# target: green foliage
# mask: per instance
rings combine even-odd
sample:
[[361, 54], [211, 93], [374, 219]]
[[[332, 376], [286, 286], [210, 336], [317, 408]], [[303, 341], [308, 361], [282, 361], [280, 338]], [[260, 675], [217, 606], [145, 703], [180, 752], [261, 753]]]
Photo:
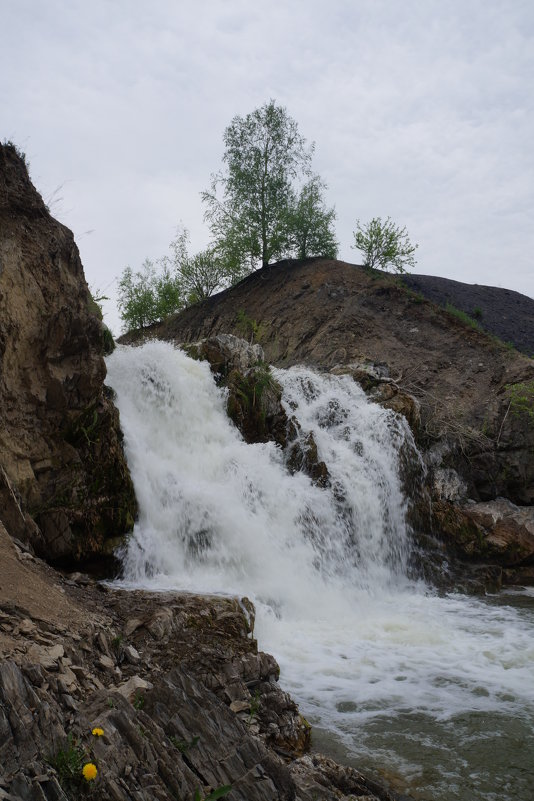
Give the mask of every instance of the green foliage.
[[177, 739], [174, 735], [170, 737], [170, 740], [175, 747], [183, 754], [187, 753], [190, 749], [196, 747], [200, 739], [200, 736], [194, 736], [190, 741]]
[[468, 314], [457, 308], [453, 305], [447, 301], [445, 308], [447, 312], [465, 324], [477, 330], [482, 330], [480, 324]]
[[189, 234], [186, 228], [179, 227], [175, 238], [170, 244], [171, 255], [163, 257], [156, 262], [147, 259], [143, 264], [141, 270], [135, 273], [128, 267], [124, 270], [119, 283], [119, 298], [118, 302], [121, 318], [127, 330], [144, 327], [160, 321], [189, 305], [200, 301], [212, 295], [217, 289], [221, 289], [233, 280], [234, 274], [215, 252], [209, 249], [192, 256], [188, 254]]
[[102, 342], [103, 354], [106, 356], [112, 353], [116, 347], [111, 330], [104, 324], [102, 326]]
[[233, 273], [216, 253], [213, 249], [207, 249], [184, 261], [180, 272], [183, 295], [187, 305], [199, 302], [211, 296], [216, 290], [221, 289], [233, 278]]
[[336, 240], [333, 224], [336, 216], [334, 209], [327, 209], [321, 192], [327, 187], [318, 176], [313, 176], [302, 188], [292, 207], [289, 211], [288, 220], [288, 236], [290, 244], [297, 258], [303, 259], [312, 256], [320, 256], [335, 259], [337, 255], [338, 244]]
[[64, 747], [59, 749], [56, 754], [47, 758], [47, 762], [57, 771], [59, 781], [63, 788], [67, 790], [77, 786], [81, 786], [83, 782], [82, 768], [87, 760], [85, 751], [83, 747], [71, 732], [69, 733]]
[[[239, 397], [242, 407], [250, 411], [254, 411], [259, 418], [263, 420], [265, 416], [264, 401], [265, 392], [269, 390], [278, 390], [279, 386], [273, 376], [269, 365], [263, 362], [259, 362], [256, 366], [245, 375], [237, 374], [232, 385], [236, 395]], [[229, 412], [231, 417], [233, 413]]]
[[220, 798], [228, 794], [232, 789], [231, 785], [223, 785], [214, 790], [206, 796], [202, 796], [199, 789], [195, 790], [194, 801], [215, 801]]
[[140, 270], [134, 273], [130, 267], [126, 267], [121, 276], [118, 286], [118, 305], [120, 315], [126, 330], [146, 327], [160, 320], [165, 316], [181, 308], [181, 297], [177, 283], [173, 281], [167, 269], [162, 275], [158, 273], [152, 260], [146, 259]]
[[529, 381], [506, 385], [506, 389], [510, 398], [510, 408], [513, 414], [518, 416], [523, 415], [527, 416], [530, 421], [534, 421], [534, 379]]
[[260, 341], [263, 331], [263, 325], [254, 319], [249, 317], [243, 309], [240, 309], [237, 314], [236, 326], [244, 338], [248, 340], [250, 344], [257, 343]]
[[145, 701], [145, 697], [141, 692], [137, 692], [133, 700], [133, 705], [136, 710], [142, 710], [144, 707]]
[[107, 356], [115, 350], [115, 344], [112, 333], [108, 327], [103, 321], [103, 313], [102, 302], [110, 299], [99, 290], [91, 287], [89, 289], [89, 299], [88, 304], [90, 312], [96, 316], [101, 321], [102, 339], [102, 346], [103, 354]]
[[277, 384], [273, 376], [268, 364], [261, 362], [256, 366], [251, 374], [252, 382], [252, 395], [251, 399], [252, 403], [252, 408], [256, 407], [256, 403], [261, 406], [263, 396], [266, 390], [272, 389], [276, 388]]
[[244, 117], [236, 116], [224, 132], [224, 170], [212, 176], [211, 190], [201, 193], [206, 207], [205, 218], [209, 223], [217, 251], [236, 277], [251, 271], [260, 263], [265, 266], [271, 261], [287, 255], [290, 251], [289, 220], [295, 206], [294, 180], [310, 175], [310, 166], [313, 147], [307, 148], [304, 138], [299, 134], [297, 123], [288, 115], [286, 109], [271, 101]]
[[478, 320], [482, 319], [483, 315], [482, 309], [477, 306], [473, 308], [472, 317], [477, 320]]
[[405, 227], [401, 228], [394, 224], [389, 216], [384, 222], [381, 218], [374, 218], [363, 227], [357, 219], [357, 229], [354, 233], [355, 243], [354, 248], [361, 251], [364, 256], [364, 266], [369, 269], [379, 269], [386, 270], [391, 269], [399, 273], [405, 273], [407, 268], [414, 267], [416, 262], [414, 255], [418, 245], [412, 245]]
[[101, 321], [103, 320], [103, 311], [102, 304], [104, 300], [110, 300], [107, 296], [103, 295], [100, 290], [90, 287], [89, 290], [89, 299], [88, 303], [90, 311]]

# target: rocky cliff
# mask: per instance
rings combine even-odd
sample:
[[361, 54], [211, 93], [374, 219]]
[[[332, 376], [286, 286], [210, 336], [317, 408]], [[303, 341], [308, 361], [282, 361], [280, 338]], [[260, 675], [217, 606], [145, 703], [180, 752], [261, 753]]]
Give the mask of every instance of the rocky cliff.
[[132, 528], [136, 509], [133, 488], [123, 454], [118, 414], [104, 385], [103, 329], [86, 284], [79, 255], [72, 233], [52, 217], [30, 180], [23, 160], [12, 146], [0, 146], [0, 407], [0, 517], [13, 536], [31, 544], [35, 551], [51, 561], [66, 563], [110, 550], [110, 545]]

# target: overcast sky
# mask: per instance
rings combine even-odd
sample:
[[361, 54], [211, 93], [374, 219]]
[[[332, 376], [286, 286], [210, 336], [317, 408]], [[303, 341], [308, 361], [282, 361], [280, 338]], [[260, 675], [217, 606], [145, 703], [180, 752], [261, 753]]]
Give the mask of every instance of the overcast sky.
[[[127, 264], [137, 269], [145, 258], [164, 255], [180, 221], [190, 229], [193, 251], [209, 243], [200, 196], [221, 164], [223, 130], [236, 114], [245, 115], [271, 98], [285, 106], [307, 140], [316, 142], [314, 168], [328, 184], [328, 202], [336, 207], [340, 258], [359, 263], [359, 254], [351, 249], [356, 218], [391, 217], [419, 244], [417, 272], [469, 282], [512, 288], [534, 297], [534, 2], [525, 0], [227, 0], [0, 0], [0, 138], [13, 140], [28, 156], [32, 180], [51, 206], [55, 216], [74, 231], [89, 285], [113, 297], [117, 278]], [[119, 318], [112, 302], [106, 304], [108, 325], [118, 334]]]

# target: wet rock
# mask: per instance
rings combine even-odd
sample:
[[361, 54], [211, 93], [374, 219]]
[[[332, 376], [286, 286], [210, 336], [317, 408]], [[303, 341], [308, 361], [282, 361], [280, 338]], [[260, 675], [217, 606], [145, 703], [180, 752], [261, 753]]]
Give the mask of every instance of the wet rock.
[[287, 465], [292, 473], [300, 471], [305, 473], [319, 486], [326, 487], [329, 482], [329, 472], [325, 462], [319, 459], [317, 445], [313, 433], [310, 432], [304, 437], [300, 432], [297, 420], [293, 420], [294, 439], [290, 443], [287, 448]]
[[350, 375], [362, 388], [371, 399], [384, 407], [404, 416], [413, 431], [414, 436], [418, 436], [421, 420], [421, 404], [415, 397], [404, 390], [391, 378], [388, 364], [376, 364], [368, 360], [362, 362], [355, 362], [345, 365], [339, 365], [329, 370], [334, 375]]
[[360, 801], [402, 801], [400, 796], [364, 776], [354, 769], [340, 766], [332, 760], [327, 758], [320, 754], [305, 755], [290, 765], [290, 771], [297, 787], [296, 801], [314, 801], [319, 798], [323, 801], [352, 801], [356, 799]]
[[263, 350], [259, 344], [252, 344], [241, 338], [230, 334], [219, 334], [219, 335], [193, 343], [182, 346], [189, 356], [196, 359], [208, 361], [212, 370], [217, 376], [219, 381], [224, 381], [233, 369], [243, 374], [258, 364], [264, 362], [264, 355]]
[[208, 361], [218, 383], [228, 389], [227, 410], [229, 416], [248, 443], [274, 441], [285, 446], [287, 434], [287, 416], [281, 404], [281, 388], [274, 378], [269, 367], [265, 362], [262, 347], [257, 344], [250, 344], [245, 340], [230, 334], [221, 334], [183, 347], [189, 355], [195, 358]]
[[507, 570], [503, 575], [505, 580], [512, 582], [517, 579], [519, 583], [529, 582], [529, 572], [527, 568], [534, 563], [534, 511], [532, 507], [518, 507], [503, 498], [492, 502], [480, 503], [473, 502], [460, 506], [442, 500], [433, 504], [433, 516], [435, 532], [445, 541], [450, 549], [463, 559], [475, 562], [484, 562], [502, 568], [526, 568], [522, 571]]
[[519, 507], [502, 498], [494, 501], [483, 503], [474, 503], [463, 507], [466, 516], [473, 521], [483, 536], [485, 549], [489, 556], [503, 566], [508, 567], [530, 564], [534, 563], [534, 507]]
[[274, 441], [283, 446], [287, 436], [287, 416], [281, 404], [281, 388], [266, 364], [260, 364], [243, 373], [235, 369], [228, 374], [225, 384], [228, 389], [227, 411], [230, 418], [241, 432], [245, 440], [249, 443]]

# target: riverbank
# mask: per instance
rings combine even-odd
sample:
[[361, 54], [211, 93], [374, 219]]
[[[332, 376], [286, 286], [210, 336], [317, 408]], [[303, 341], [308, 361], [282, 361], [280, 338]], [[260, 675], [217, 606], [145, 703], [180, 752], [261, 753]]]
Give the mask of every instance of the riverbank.
[[[0, 524], [0, 729], [1, 797], [7, 801], [67, 800], [85, 792], [115, 799], [193, 799], [198, 789], [202, 799], [221, 786], [232, 785], [229, 798], [244, 801], [281, 799], [307, 801], [319, 796], [330, 801], [355, 797], [393, 801], [397, 796], [350, 768], [341, 768], [325, 757], [303, 755], [309, 746], [310, 728], [287, 693], [278, 684], [279, 668], [274, 658], [259, 651], [252, 630], [255, 610], [246, 599], [118, 590], [97, 583], [84, 574], [62, 575], [14, 544]], [[93, 786], [86, 783], [81, 773], [82, 762], [94, 764], [98, 772]], [[101, 738], [90, 734], [95, 727], [104, 730]]]

